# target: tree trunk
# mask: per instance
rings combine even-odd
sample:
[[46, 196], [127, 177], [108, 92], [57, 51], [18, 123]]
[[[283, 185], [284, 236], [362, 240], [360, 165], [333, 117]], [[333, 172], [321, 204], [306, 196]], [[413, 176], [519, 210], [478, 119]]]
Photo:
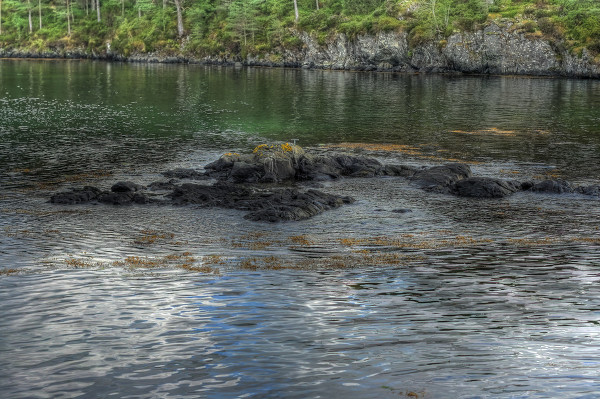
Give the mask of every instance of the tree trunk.
[[2, 33], [2, 0], [0, 0], [0, 36]]
[[181, 2], [181, 0], [174, 0], [176, 6], [177, 18], [177, 24], [178, 36], [181, 37], [183, 36], [184, 32], [182, 17]]
[[42, 15], [41, 4], [41, 0], [38, 0], [38, 7], [39, 21], [39, 25], [40, 31], [42, 28]]
[[29, 33], [31, 34], [33, 29], [32, 26], [32, 15], [31, 4], [30, 0], [28, 0], [27, 4], [28, 6], [28, 15], [29, 29]]
[[101, 22], [100, 4], [100, 0], [96, 0], [96, 4], [97, 18], [97, 22]]
[[316, 10], [319, 10], [319, 0], [316, 0]]
[[124, 0], [121, 0], [121, 5], [122, 17], [124, 17]]
[[70, 7], [69, 0], [66, 0], [67, 19], [68, 25], [68, 35], [70, 38], [71, 34], [71, 24], [70, 11]]
[[166, 9], [166, 2], [168, 1], [164, 0], [163, 0], [162, 4], [163, 6], [163, 10]]
[[295, 16], [295, 22], [298, 23], [299, 18], [299, 14], [298, 9], [297, 0], [293, 0]]

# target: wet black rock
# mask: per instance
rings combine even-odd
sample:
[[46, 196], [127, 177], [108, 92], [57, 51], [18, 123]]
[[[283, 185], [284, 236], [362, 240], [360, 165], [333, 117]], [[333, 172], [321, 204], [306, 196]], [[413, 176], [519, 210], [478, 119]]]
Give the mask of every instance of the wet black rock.
[[141, 185], [131, 182], [118, 182], [111, 187], [111, 191], [116, 193], [120, 193], [135, 192], [145, 189], [145, 187]]
[[262, 208], [246, 215], [245, 218], [254, 221], [265, 221], [269, 222], [286, 221], [295, 221], [304, 220], [328, 210], [340, 207], [345, 204], [353, 203], [355, 199], [348, 197], [342, 197], [315, 190], [309, 190], [305, 192], [300, 192], [293, 189], [286, 189], [275, 193], [264, 199], [267, 202], [260, 202]]
[[573, 193], [574, 191], [570, 183], [562, 180], [545, 180], [539, 183], [535, 183], [531, 189], [531, 191], [545, 193], [553, 193], [558, 194], [569, 193]]
[[596, 196], [600, 197], [600, 185], [591, 185], [589, 186], [584, 186], [578, 187], [575, 191], [580, 194], [591, 196]]
[[522, 186], [520, 182], [503, 180], [495, 178], [483, 177], [469, 177], [469, 178], [458, 180], [453, 186], [453, 193], [458, 196], [480, 198], [502, 198], [521, 190]]
[[69, 205], [81, 204], [93, 202], [114, 205], [145, 204], [152, 202], [145, 194], [132, 191], [104, 191], [98, 188], [90, 186], [86, 186], [83, 188], [78, 188], [68, 191], [55, 194], [50, 199], [50, 203]]
[[369, 177], [380, 176], [384, 174], [384, 167], [379, 161], [373, 158], [334, 153], [334, 154], [323, 155], [314, 157], [306, 156], [299, 160], [296, 176], [298, 180], [321, 180], [336, 179], [342, 176], [355, 177]]
[[238, 183], [255, 183], [259, 181], [265, 174], [261, 166], [240, 161], [233, 164], [229, 173], [229, 177], [233, 182]]
[[354, 201], [352, 198], [333, 195], [310, 189], [304, 192], [294, 188], [283, 188], [263, 189], [253, 186], [234, 184], [224, 182], [213, 185], [183, 184], [175, 189], [169, 196], [176, 205], [194, 204], [206, 207], [217, 207], [251, 211], [245, 216], [248, 220], [273, 222], [282, 221], [296, 221], [306, 219], [326, 211]]
[[169, 181], [165, 182], [154, 182], [149, 184], [147, 188], [152, 191], [159, 191], [174, 190], [178, 181], [177, 179], [170, 179]]
[[431, 167], [426, 169], [417, 171], [412, 177], [412, 180], [420, 187], [428, 191], [439, 193], [450, 194], [453, 192], [453, 186], [457, 181], [471, 177], [472, 173], [468, 165], [460, 163], [451, 163], [449, 164]]
[[95, 187], [90, 186], [86, 186], [80, 189], [74, 189], [70, 191], [58, 193], [51, 196], [50, 201], [51, 203], [58, 204], [71, 205], [85, 203], [95, 200], [103, 191]]

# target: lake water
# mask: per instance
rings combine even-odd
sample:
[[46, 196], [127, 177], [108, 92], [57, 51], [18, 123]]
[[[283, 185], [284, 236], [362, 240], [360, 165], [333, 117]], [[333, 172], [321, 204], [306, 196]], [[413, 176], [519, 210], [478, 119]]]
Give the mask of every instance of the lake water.
[[248, 222], [240, 211], [178, 207], [88, 205], [64, 207], [46, 203], [52, 193], [89, 184], [107, 188], [121, 179], [144, 183], [162, 179], [160, 172], [177, 167], [199, 168], [228, 151], [249, 151], [258, 144], [293, 140], [316, 150], [334, 146], [375, 156], [383, 162], [431, 165], [457, 160], [469, 162], [475, 174], [520, 179], [564, 178], [576, 184], [600, 183], [600, 81], [583, 80], [412, 75], [66, 61], [0, 60], [0, 392], [7, 398], [431, 398], [600, 398], [600, 200], [594, 197], [521, 193], [501, 200], [473, 200], [423, 192], [401, 178], [347, 179], [325, 183], [323, 191], [353, 196], [357, 202], [301, 222], [272, 224]]

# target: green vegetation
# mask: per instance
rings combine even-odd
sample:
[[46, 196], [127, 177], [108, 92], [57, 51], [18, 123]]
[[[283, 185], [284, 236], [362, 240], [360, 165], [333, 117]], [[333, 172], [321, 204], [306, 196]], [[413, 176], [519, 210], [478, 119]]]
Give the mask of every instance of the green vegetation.
[[[295, 32], [305, 31], [314, 35], [322, 45], [335, 34], [342, 33], [350, 37], [385, 31], [406, 31], [412, 46], [429, 41], [443, 45], [446, 37], [455, 32], [473, 30], [491, 21], [495, 21], [527, 35], [546, 38], [557, 45], [580, 53], [585, 47], [594, 55], [600, 54], [600, 3], [596, 0], [235, 0], [0, 0], [0, 48], [25, 50], [34, 52], [75, 50], [95, 54], [105, 54], [109, 51], [126, 56], [153, 52], [161, 56], [182, 55], [195, 57], [270, 54], [273, 61], [278, 61], [278, 48], [294, 49], [302, 45]], [[298, 18], [294, 12], [297, 2]]]

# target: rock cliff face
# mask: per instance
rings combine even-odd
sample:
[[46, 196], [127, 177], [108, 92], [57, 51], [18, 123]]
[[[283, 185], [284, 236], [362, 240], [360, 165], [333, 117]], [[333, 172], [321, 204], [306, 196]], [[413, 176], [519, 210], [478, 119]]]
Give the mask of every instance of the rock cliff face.
[[539, 38], [531, 38], [512, 29], [510, 25], [503, 26], [493, 23], [481, 30], [470, 33], [457, 33], [450, 36], [444, 43], [420, 45], [410, 48], [408, 36], [405, 32], [383, 32], [376, 35], [363, 35], [351, 40], [343, 34], [338, 35], [321, 46], [315, 38], [304, 32], [300, 32], [298, 36], [303, 43], [302, 49], [297, 51], [287, 51], [281, 54], [282, 62], [272, 63], [262, 61], [265, 57], [248, 58], [247, 63], [251, 65], [280, 65], [330, 69], [424, 72], [452, 72], [496, 74], [543, 75], [557, 76], [600, 77], [600, 65], [584, 50], [582, 56], [577, 56], [553, 46], [546, 40]]

